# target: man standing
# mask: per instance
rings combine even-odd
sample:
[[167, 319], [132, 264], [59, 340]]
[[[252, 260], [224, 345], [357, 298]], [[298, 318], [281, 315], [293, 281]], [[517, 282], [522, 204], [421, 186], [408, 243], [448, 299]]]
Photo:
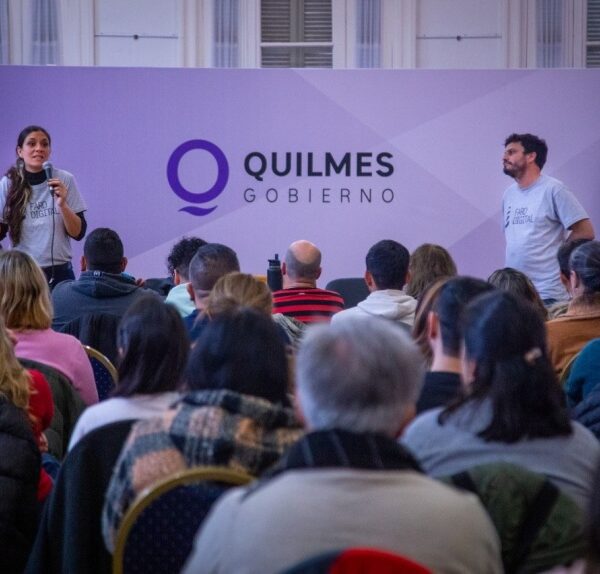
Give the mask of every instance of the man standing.
[[530, 277], [546, 305], [568, 298], [567, 293], [560, 281], [556, 253], [569, 230], [568, 240], [594, 239], [594, 230], [587, 213], [561, 181], [540, 173], [547, 159], [548, 148], [545, 141], [532, 134], [512, 134], [506, 139], [503, 159], [504, 173], [514, 178], [516, 182], [505, 191], [503, 201], [503, 216], [506, 245], [506, 266], [516, 268]]
[[355, 307], [346, 310], [334, 316], [332, 321], [337, 322], [356, 315], [367, 315], [381, 317], [398, 323], [407, 330], [413, 325], [417, 301], [402, 290], [407, 281], [410, 255], [407, 249], [401, 244], [393, 240], [383, 240], [370, 247], [366, 257], [366, 264], [365, 281], [370, 292], [369, 296]]
[[184, 571], [190, 573], [259, 572], [263, 574], [279, 573], [306, 559], [331, 551], [359, 546], [381, 549], [407, 557], [439, 573], [494, 573], [502, 571], [497, 533], [477, 498], [450, 488], [423, 475], [413, 457], [395, 439], [412, 417], [422, 375], [420, 353], [408, 336], [395, 324], [365, 316], [353, 316], [346, 321], [315, 327], [308, 331], [301, 345], [297, 362], [297, 400], [308, 430], [308, 434], [290, 448], [273, 470], [252, 486], [232, 490], [220, 499], [199, 532], [193, 552]]
[[300, 240], [291, 244], [287, 251], [282, 265], [283, 289], [273, 293], [273, 314], [280, 313], [303, 323], [328, 322], [333, 315], [344, 308], [344, 301], [340, 294], [336, 292], [317, 288], [316, 282], [321, 274], [321, 251], [312, 243], [305, 240]]

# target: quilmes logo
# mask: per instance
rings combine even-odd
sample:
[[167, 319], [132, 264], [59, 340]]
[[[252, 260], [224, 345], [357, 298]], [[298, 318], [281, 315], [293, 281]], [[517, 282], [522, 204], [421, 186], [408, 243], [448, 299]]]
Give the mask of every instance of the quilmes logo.
[[[218, 146], [206, 140], [196, 139], [184, 142], [175, 149], [168, 160], [167, 169], [167, 176], [169, 184], [175, 194], [185, 201], [194, 205], [184, 207], [179, 210], [198, 216], [206, 216], [216, 209], [216, 205], [209, 207], [201, 207], [197, 204], [204, 205], [213, 201], [222, 193], [226, 186], [229, 178], [229, 166], [226, 156]], [[192, 150], [201, 150], [209, 153], [215, 160], [217, 167], [217, 177], [212, 187], [202, 192], [191, 192], [183, 186], [179, 178], [179, 165], [184, 156]]]

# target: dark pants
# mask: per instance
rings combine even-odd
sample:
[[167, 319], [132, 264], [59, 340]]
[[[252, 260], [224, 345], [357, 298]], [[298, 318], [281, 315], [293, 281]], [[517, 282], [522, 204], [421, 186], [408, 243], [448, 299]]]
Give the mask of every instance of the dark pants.
[[60, 282], [66, 280], [71, 280], [75, 278], [71, 262], [68, 262], [63, 264], [52, 266], [42, 268], [46, 277], [51, 290]]

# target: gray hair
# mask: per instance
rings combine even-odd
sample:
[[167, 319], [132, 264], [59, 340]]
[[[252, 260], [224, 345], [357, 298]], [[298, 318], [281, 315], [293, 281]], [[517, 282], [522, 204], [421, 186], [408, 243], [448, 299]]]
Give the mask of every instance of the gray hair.
[[398, 326], [384, 319], [364, 316], [354, 316], [327, 326], [316, 326], [308, 329], [299, 351], [297, 363], [297, 386], [298, 398], [306, 421], [311, 429], [337, 428], [358, 432], [376, 432], [395, 437], [406, 414], [407, 407], [414, 406], [423, 378], [423, 362], [419, 350], [407, 334]]

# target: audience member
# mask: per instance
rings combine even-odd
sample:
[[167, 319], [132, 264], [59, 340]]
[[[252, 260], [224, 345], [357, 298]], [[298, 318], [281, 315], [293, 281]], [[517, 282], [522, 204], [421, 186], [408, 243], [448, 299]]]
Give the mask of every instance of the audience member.
[[22, 574], [27, 558], [36, 533], [38, 514], [38, 504], [37, 497], [40, 475], [40, 453], [27, 416], [25, 408], [15, 405], [4, 392], [0, 392], [0, 490], [1, 494], [0, 499], [0, 571], [6, 574]]
[[88, 405], [98, 402], [98, 396], [91, 365], [79, 341], [70, 335], [55, 332], [51, 330], [52, 312], [49, 289], [43, 272], [31, 257], [25, 253], [17, 250], [0, 252], [0, 314], [16, 340], [15, 353], [18, 358], [29, 359], [49, 366], [59, 371], [68, 378], [83, 400]]
[[462, 339], [459, 326], [462, 313], [469, 302], [479, 295], [492, 289], [491, 285], [481, 280], [469, 277], [457, 277], [448, 280], [442, 284], [437, 297], [428, 315], [427, 321], [428, 339], [432, 350], [433, 360], [428, 372], [426, 373], [423, 387], [417, 405], [417, 413], [437, 407], [445, 406], [459, 395], [462, 387], [461, 380], [461, 361], [460, 356]]
[[548, 322], [548, 337], [551, 360], [559, 377], [571, 360], [583, 347], [589, 341], [600, 336], [600, 241], [588, 241], [574, 250], [571, 255], [570, 260], [571, 273], [570, 281], [573, 298], [569, 306], [567, 313]]
[[189, 271], [190, 282], [187, 286], [188, 292], [194, 301], [195, 309], [191, 314], [183, 319], [193, 344], [199, 336], [205, 324], [208, 320], [206, 316], [200, 316], [204, 309], [207, 298], [216, 283], [220, 278], [228, 273], [241, 271], [236, 253], [230, 248], [224, 245], [216, 243], [208, 243], [198, 249], [190, 262]]
[[463, 334], [462, 375], [466, 390], [462, 397], [444, 409], [435, 409], [422, 414], [407, 428], [402, 441], [415, 455], [427, 473], [434, 476], [450, 475], [483, 464], [500, 461], [511, 462], [546, 476], [582, 508], [586, 505], [591, 493], [591, 476], [600, 459], [600, 445], [591, 432], [576, 422], [572, 423], [563, 404], [564, 399], [548, 358], [544, 322], [533, 306], [509, 293], [495, 291], [479, 296], [468, 305], [463, 316]]
[[127, 509], [139, 493], [159, 480], [192, 466], [211, 465], [230, 467], [258, 476], [272, 465], [302, 433], [287, 396], [288, 376], [285, 348], [270, 317], [263, 312], [243, 308], [223, 313], [209, 322], [191, 353], [186, 376], [186, 391], [182, 399], [160, 417], [136, 423], [117, 462], [107, 494], [103, 517], [103, 532], [107, 548], [112, 551], [117, 530]]
[[174, 306], [178, 311], [182, 317], [186, 317], [193, 313], [196, 307], [192, 298], [188, 290], [188, 285], [190, 281], [189, 272], [190, 263], [199, 248], [207, 244], [205, 240], [195, 237], [184, 237], [174, 245], [167, 259], [168, 270], [173, 282], [174, 286], [169, 292], [166, 297], [165, 302]]
[[511, 293], [519, 297], [523, 297], [532, 304], [540, 313], [543, 318], [547, 319], [547, 311], [535, 287], [529, 278], [522, 272], [506, 266], [505, 268], [494, 271], [487, 280], [492, 285], [497, 288]]
[[189, 348], [186, 330], [175, 308], [163, 303], [158, 297], [147, 295], [137, 300], [126, 312], [119, 326], [117, 341], [120, 352], [118, 363], [118, 385], [111, 398], [88, 408], [78, 420], [70, 441], [69, 450], [87, 434], [96, 428], [119, 420], [146, 419], [158, 416], [178, 399], [181, 382]]
[[[41, 453], [47, 451], [47, 444], [43, 431], [50, 425], [54, 412], [52, 392], [48, 383], [40, 372], [33, 370], [27, 371], [20, 364], [14, 354], [13, 343], [4, 327], [4, 322], [0, 316], [0, 396], [4, 397], [27, 414], [38, 447]], [[44, 468], [40, 469], [37, 497], [40, 502], [45, 500], [52, 487], [52, 480]]]
[[356, 546], [374, 547], [405, 556], [437, 572], [501, 572], [497, 535], [484, 511], [474, 496], [462, 494], [422, 475], [413, 457], [394, 440], [413, 413], [422, 375], [420, 354], [408, 336], [396, 325], [364, 316], [354, 316], [344, 321], [309, 329], [299, 351], [297, 376], [298, 404], [309, 431], [262, 480], [248, 488], [234, 489], [219, 501], [199, 533], [185, 572], [234, 572], [241, 563], [247, 572], [278, 573], [305, 559], [330, 551]]
[[85, 239], [83, 254], [81, 258], [81, 274], [77, 280], [69, 280], [59, 283], [52, 292], [54, 311], [53, 329], [58, 331], [71, 321], [86, 314], [97, 313], [107, 313], [121, 317], [129, 306], [142, 295], [150, 292], [137, 286], [135, 280], [130, 276], [123, 273], [127, 265], [122, 242], [118, 234], [110, 228], [96, 228]]
[[355, 307], [343, 311], [335, 315], [332, 320], [336, 321], [357, 315], [364, 315], [380, 317], [399, 323], [408, 330], [413, 325], [417, 301], [402, 290], [407, 279], [410, 255], [407, 249], [398, 242], [391, 240], [382, 240], [371, 247], [366, 256], [366, 264], [365, 281], [370, 292], [369, 296]]
[[317, 288], [317, 281], [321, 274], [321, 251], [312, 243], [305, 240], [298, 240], [289, 246], [282, 264], [283, 289], [273, 292], [273, 313], [290, 317], [306, 324], [330, 321], [332, 316], [344, 308], [344, 301], [340, 294], [333, 291]]
[[457, 270], [455, 263], [450, 254], [444, 247], [438, 245], [426, 243], [420, 246], [412, 253], [410, 257], [408, 281], [405, 288], [405, 292], [419, 301], [427, 290], [437, 279], [456, 276]]

